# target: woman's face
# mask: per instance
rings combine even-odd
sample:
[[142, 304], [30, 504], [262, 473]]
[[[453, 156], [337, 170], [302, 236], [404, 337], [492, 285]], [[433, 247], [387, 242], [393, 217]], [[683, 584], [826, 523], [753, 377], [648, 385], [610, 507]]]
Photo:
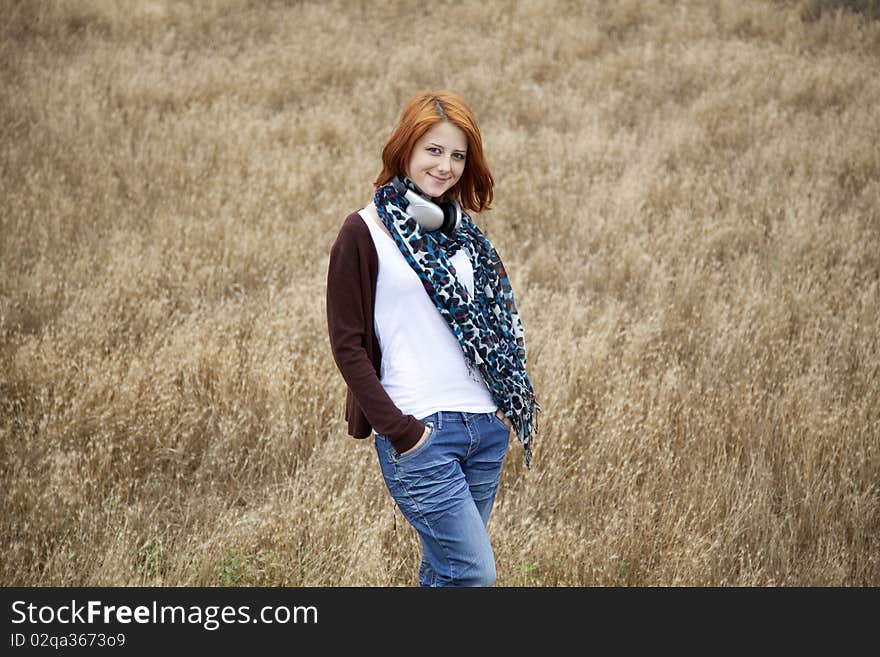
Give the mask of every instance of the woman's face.
[[467, 139], [464, 131], [452, 123], [444, 121], [434, 125], [416, 142], [407, 165], [406, 175], [429, 197], [438, 198], [455, 185], [463, 173], [466, 159]]

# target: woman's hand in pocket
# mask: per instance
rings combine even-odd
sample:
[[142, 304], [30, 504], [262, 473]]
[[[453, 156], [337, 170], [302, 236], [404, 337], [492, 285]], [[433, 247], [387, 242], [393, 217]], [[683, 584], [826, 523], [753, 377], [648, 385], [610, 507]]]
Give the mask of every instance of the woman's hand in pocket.
[[502, 421], [508, 428], [509, 430], [513, 430], [513, 424], [511, 420], [505, 416], [503, 412], [499, 408], [495, 413], [496, 417]]
[[402, 456], [412, 451], [417, 448], [426, 440], [429, 435], [431, 431], [431, 427], [425, 424], [425, 428], [422, 435], [418, 441], [411, 447], [398, 455]]

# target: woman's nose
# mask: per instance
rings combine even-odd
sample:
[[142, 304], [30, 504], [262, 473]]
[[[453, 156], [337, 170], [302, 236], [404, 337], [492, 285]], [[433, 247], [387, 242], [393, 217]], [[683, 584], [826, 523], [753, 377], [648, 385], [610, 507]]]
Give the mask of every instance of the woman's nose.
[[437, 168], [442, 172], [447, 172], [451, 170], [451, 157], [445, 156], [440, 158], [440, 162]]

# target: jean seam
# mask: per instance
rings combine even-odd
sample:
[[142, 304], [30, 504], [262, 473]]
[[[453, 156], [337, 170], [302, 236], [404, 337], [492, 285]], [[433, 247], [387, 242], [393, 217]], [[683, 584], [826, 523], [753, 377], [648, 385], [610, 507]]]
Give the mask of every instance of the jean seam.
[[478, 449], [480, 441], [479, 430], [476, 431], [476, 445], [474, 442], [474, 433], [471, 429], [471, 423], [469, 419], [466, 419], [464, 423], [465, 428], [468, 434], [469, 440], [468, 449], [463, 460], [467, 460], [471, 455], [475, 451]]

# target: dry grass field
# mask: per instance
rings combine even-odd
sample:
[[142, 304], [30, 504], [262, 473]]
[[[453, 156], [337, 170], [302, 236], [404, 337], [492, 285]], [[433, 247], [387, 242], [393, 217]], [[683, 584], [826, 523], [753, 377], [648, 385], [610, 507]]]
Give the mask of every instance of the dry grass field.
[[524, 469], [520, 445], [512, 443], [490, 527], [501, 586], [880, 586], [880, 2], [697, 0], [390, 2], [214, 0], [1, 0], [0, 96], [0, 583], [6, 585], [414, 586], [419, 544], [384, 488], [371, 442], [348, 438], [342, 416], [345, 388], [330, 355], [323, 301], [329, 248], [345, 215], [369, 201], [382, 147], [405, 99], [422, 88], [449, 88], [468, 98], [479, 120], [497, 185], [494, 209], [477, 217], [508, 265], [526, 331], [530, 373], [543, 408], [532, 469]]

